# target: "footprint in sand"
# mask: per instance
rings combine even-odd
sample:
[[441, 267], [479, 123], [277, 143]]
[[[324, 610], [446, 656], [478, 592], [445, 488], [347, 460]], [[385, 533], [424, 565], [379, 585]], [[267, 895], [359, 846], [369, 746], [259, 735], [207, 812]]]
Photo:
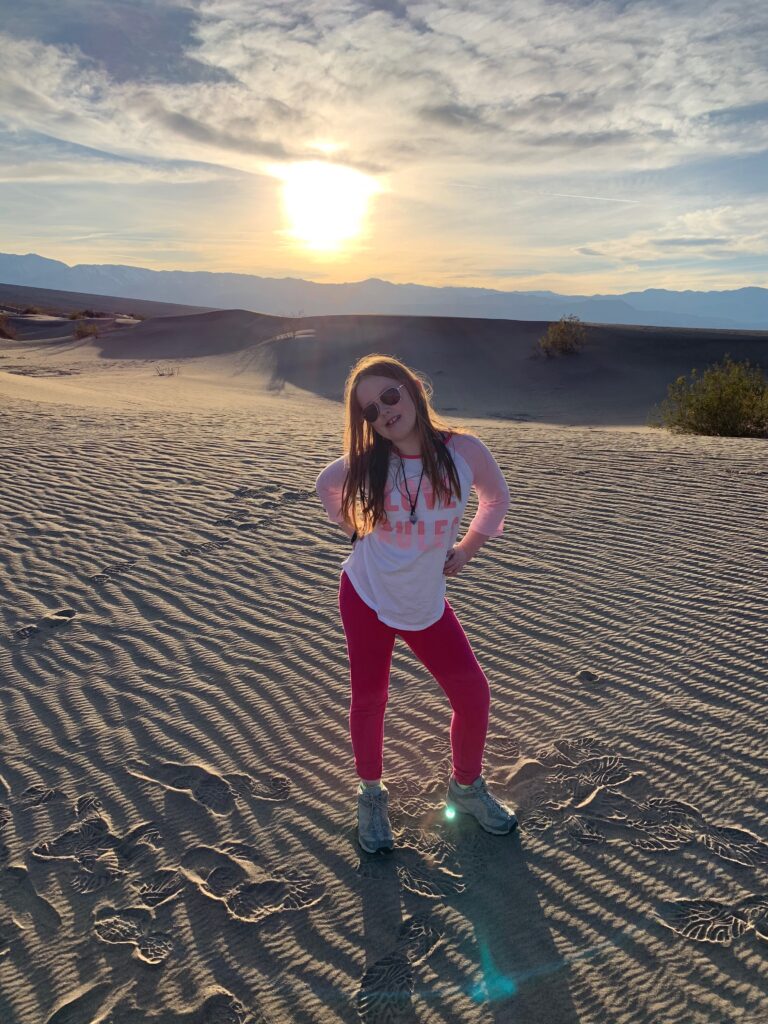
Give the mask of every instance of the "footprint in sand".
[[0, 905], [12, 912], [13, 920], [18, 922], [28, 920], [38, 932], [51, 933], [57, 930], [61, 924], [62, 920], [55, 906], [37, 892], [26, 867], [14, 865], [6, 867], [0, 876]]
[[249, 509], [243, 509], [236, 511], [234, 511], [225, 516], [213, 521], [212, 525], [216, 527], [227, 526], [249, 519], [252, 513]]
[[575, 674], [575, 680], [580, 683], [587, 683], [591, 684], [601, 682], [601, 678], [595, 673], [589, 670], [584, 669]]
[[69, 829], [49, 841], [41, 842], [31, 849], [32, 856], [44, 860], [67, 858], [79, 861], [97, 860], [101, 854], [116, 848], [119, 842], [118, 838], [111, 832], [109, 823], [104, 817], [94, 816]]
[[116, 908], [107, 906], [99, 909], [95, 915], [93, 929], [97, 937], [103, 942], [113, 944], [129, 944], [135, 946], [131, 956], [150, 964], [157, 964], [166, 959], [172, 949], [173, 943], [171, 935], [152, 929], [153, 919], [150, 912], [141, 908]]
[[390, 881], [396, 874], [400, 888], [427, 899], [443, 900], [463, 893], [466, 889], [466, 884], [458, 867], [454, 863], [438, 864], [430, 858], [430, 849], [439, 849], [441, 853], [444, 846], [440, 838], [429, 833], [408, 829], [400, 831], [393, 829], [397, 845], [394, 851], [383, 858], [375, 854], [362, 854], [356, 870], [357, 876], [362, 880], [377, 882]]
[[581, 843], [599, 845], [621, 842], [649, 852], [666, 852], [678, 850], [689, 844], [699, 844], [719, 858], [746, 867], [755, 867], [768, 864], [768, 844], [748, 830], [734, 826], [707, 823], [698, 809], [684, 802], [656, 795], [644, 774], [636, 769], [632, 760], [616, 754], [593, 739], [569, 739], [565, 738], [526, 760], [511, 782], [520, 793], [520, 811], [522, 827], [529, 832], [543, 832], [557, 824], [562, 824], [571, 838]]
[[172, 762], [154, 762], [131, 759], [126, 766], [128, 771], [135, 776], [178, 792], [185, 792], [216, 814], [225, 815], [235, 808], [237, 797], [251, 797], [271, 801], [283, 801], [289, 798], [292, 786], [289, 779], [277, 773], [266, 773], [262, 775], [252, 776], [239, 773], [231, 773], [220, 776], [198, 766]]
[[11, 642], [20, 642], [40, 632], [38, 625], [31, 624], [20, 628], [13, 633], [11, 637]]
[[225, 779], [198, 766], [171, 762], [153, 762], [130, 759], [125, 766], [131, 775], [174, 791], [186, 793], [215, 814], [222, 815], [230, 813], [235, 808], [236, 794]]
[[139, 560], [138, 558], [132, 558], [116, 563], [99, 573], [94, 574], [88, 577], [91, 582], [99, 584], [110, 581], [112, 577], [117, 576], [133, 567]]
[[[106, 817], [92, 812], [102, 807], [101, 801], [94, 794], [85, 794], [76, 800], [72, 812], [78, 817], [89, 816], [51, 840], [39, 844], [30, 851], [33, 857], [44, 860], [65, 860], [74, 862], [68, 875], [71, 886], [82, 895], [95, 893], [127, 875], [126, 866], [135, 867], [137, 863], [162, 846], [161, 836], [153, 822], [145, 822], [135, 827], [122, 837], [115, 833]], [[183, 886], [183, 879], [174, 870], [156, 870], [149, 878], [131, 884], [137, 889], [139, 899], [148, 906], [155, 906], [172, 898]]]
[[32, 636], [40, 633], [42, 627], [47, 629], [51, 629], [71, 623], [77, 614], [75, 610], [70, 608], [60, 608], [45, 614], [40, 620], [39, 624], [31, 624], [18, 628], [11, 636], [11, 642], [18, 643]]
[[226, 538], [220, 538], [215, 540], [195, 545], [191, 545], [180, 549], [179, 554], [183, 557], [188, 557], [191, 555], [208, 553], [220, 548], [228, 546], [232, 544], [232, 539]]
[[[31, 849], [31, 856], [43, 860], [64, 860], [73, 862], [68, 878], [71, 886], [82, 895], [97, 892], [126, 875], [125, 865], [133, 866], [151, 851], [161, 847], [161, 839], [153, 822], [145, 822], [135, 827], [123, 837], [114, 833], [107, 818], [94, 814], [51, 840], [40, 843]], [[77, 801], [76, 808], [91, 804], [96, 798], [90, 795]]]
[[102, 890], [115, 881], [124, 878], [128, 872], [118, 867], [117, 855], [113, 851], [109, 851], [96, 857], [89, 856], [83, 857], [69, 873], [68, 880], [73, 889], [82, 895], [91, 894]]
[[21, 795], [20, 801], [22, 805], [29, 806], [39, 806], [57, 801], [68, 800], [68, 794], [64, 791], [60, 789], [47, 787], [40, 785], [33, 785], [25, 789]]
[[395, 946], [392, 951], [366, 969], [356, 996], [356, 1008], [361, 1019], [368, 1024], [383, 1024], [399, 1020], [405, 1011], [409, 1009], [415, 985], [414, 968], [425, 961], [442, 942], [443, 934], [427, 916], [414, 916], [406, 919], [400, 927]]
[[268, 1024], [268, 1018], [259, 1011], [248, 1010], [236, 997], [229, 993], [217, 993], [206, 999], [201, 1008], [188, 1018], [179, 1019], [179, 1024], [201, 1024]]
[[243, 532], [259, 528], [272, 519], [275, 510], [280, 507], [315, 497], [315, 489], [297, 490], [287, 490], [275, 497], [264, 497], [264, 488], [259, 489], [242, 487], [235, 492], [235, 497], [255, 499], [257, 507], [253, 510], [240, 511], [222, 519], [216, 521], [215, 525], [233, 525], [236, 520], [245, 520], [257, 513], [256, 518], [250, 518], [250, 521], [242, 521], [237, 524], [237, 529]]
[[[258, 487], [251, 487], [244, 485], [236, 489], [234, 493], [235, 498], [259, 499], [260, 507], [274, 508], [278, 505], [290, 503], [309, 498], [315, 498], [315, 488], [308, 488], [301, 490], [285, 490], [280, 495], [280, 485], [273, 483], [266, 483]], [[264, 497], [266, 493], [271, 494], [269, 498]]]
[[185, 886], [185, 879], [177, 869], [161, 869], [153, 872], [149, 877], [130, 882], [130, 886], [137, 892], [137, 898], [148, 907], [153, 908], [173, 899], [181, 893]]
[[94, 794], [89, 793], [78, 797], [73, 808], [74, 813], [76, 817], [81, 818], [88, 814], [102, 810], [103, 806], [101, 800]]
[[754, 930], [758, 939], [768, 943], [768, 894], [750, 896], [736, 902], [724, 902], [713, 899], [681, 900], [666, 904], [657, 914], [658, 919], [663, 925], [690, 940], [727, 946], [750, 930]]
[[77, 613], [74, 609], [68, 608], [62, 608], [50, 612], [43, 616], [40, 624], [48, 628], [53, 628], [70, 623], [75, 617]]
[[195, 884], [203, 895], [223, 903], [231, 917], [241, 921], [257, 923], [278, 912], [304, 909], [318, 903], [325, 896], [325, 886], [314, 878], [290, 869], [266, 869], [212, 847], [198, 846], [189, 850], [183, 858], [180, 867], [182, 873]]
[[123, 838], [119, 840], [115, 848], [116, 853], [121, 862], [130, 865], [136, 865], [151, 856], [153, 851], [161, 849], [163, 845], [162, 837], [158, 828], [154, 822], [143, 822], [131, 829]]

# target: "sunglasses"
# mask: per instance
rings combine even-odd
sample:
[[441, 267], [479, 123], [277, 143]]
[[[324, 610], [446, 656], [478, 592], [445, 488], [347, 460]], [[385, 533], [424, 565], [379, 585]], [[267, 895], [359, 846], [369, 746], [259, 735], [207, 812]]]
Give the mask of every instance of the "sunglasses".
[[[407, 385], [401, 384], [402, 385], [389, 387], [379, 395], [379, 400], [386, 406], [391, 407], [396, 405], [400, 400], [400, 391]], [[376, 421], [380, 414], [380, 409], [377, 402], [371, 402], [362, 409], [362, 415], [367, 422], [372, 424]]]

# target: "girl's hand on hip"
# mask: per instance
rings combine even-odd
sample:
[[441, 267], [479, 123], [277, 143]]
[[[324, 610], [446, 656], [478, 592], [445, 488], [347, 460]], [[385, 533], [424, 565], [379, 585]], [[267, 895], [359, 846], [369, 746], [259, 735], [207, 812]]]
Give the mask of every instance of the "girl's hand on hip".
[[447, 553], [444, 568], [444, 575], [449, 576], [456, 576], [464, 567], [471, 558], [460, 546], [453, 546]]

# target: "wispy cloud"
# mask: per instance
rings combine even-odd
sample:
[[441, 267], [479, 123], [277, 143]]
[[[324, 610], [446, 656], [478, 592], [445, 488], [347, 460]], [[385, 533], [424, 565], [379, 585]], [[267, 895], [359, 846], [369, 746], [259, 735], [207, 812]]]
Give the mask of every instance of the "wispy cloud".
[[[363, 272], [381, 273], [397, 264], [395, 231], [410, 223], [415, 271], [449, 272], [442, 259], [464, 243], [479, 267], [508, 267], [511, 277], [529, 266], [550, 267], [553, 274], [595, 274], [596, 255], [623, 267], [695, 253], [707, 261], [764, 253], [764, 235], [728, 192], [654, 191], [652, 175], [676, 175], [677, 184], [703, 159], [741, 159], [768, 151], [768, 18], [763, 0], [718, 0], [705, 7], [687, 0], [634, 4], [619, 0], [427, 0], [407, 4], [398, 0], [194, 0], [184, 3], [145, 0], [138, 18], [135, 3], [40, 0], [9, 17], [0, 36], [4, 59], [0, 93], [0, 124], [6, 130], [0, 182], [98, 180], [104, 183], [201, 182], [229, 175], [264, 176], [272, 164], [317, 157], [319, 141], [336, 143], [333, 160], [388, 177], [391, 187], [375, 248]], [[519, 266], [503, 253], [503, 239], [512, 229]], [[432, 256], [421, 239], [433, 237]], [[728, 230], [716, 228], [719, 210]]]

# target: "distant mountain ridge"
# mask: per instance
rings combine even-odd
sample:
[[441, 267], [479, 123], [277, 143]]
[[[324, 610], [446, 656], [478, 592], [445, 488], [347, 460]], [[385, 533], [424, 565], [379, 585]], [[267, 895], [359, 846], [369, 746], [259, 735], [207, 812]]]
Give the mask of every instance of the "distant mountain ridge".
[[253, 275], [202, 271], [160, 271], [122, 265], [70, 265], [33, 254], [0, 254], [0, 281], [9, 284], [218, 308], [237, 308], [281, 316], [347, 314], [419, 315], [549, 321], [574, 313], [585, 322], [737, 330], [765, 330], [768, 326], [768, 288], [748, 287], [727, 291], [674, 291], [654, 289], [617, 295], [561, 295], [548, 291], [506, 292], [492, 289], [395, 284], [377, 279], [341, 284], [323, 284], [292, 278], [264, 278]]

